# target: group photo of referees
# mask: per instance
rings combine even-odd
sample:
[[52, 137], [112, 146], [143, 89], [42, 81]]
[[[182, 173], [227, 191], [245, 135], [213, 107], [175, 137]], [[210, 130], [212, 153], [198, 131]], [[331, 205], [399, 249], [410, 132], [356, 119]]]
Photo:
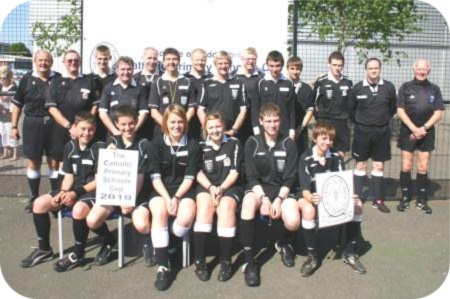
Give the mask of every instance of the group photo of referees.
[[[101, 266], [113, 261], [119, 238], [108, 227], [108, 218], [118, 213], [128, 217], [132, 225], [139, 248], [145, 265], [155, 269], [154, 287], [160, 291], [168, 290], [175, 280], [173, 258], [181, 253], [178, 245], [185, 236], [191, 236], [194, 272], [199, 281], [211, 280], [213, 267], [209, 262], [208, 239], [217, 238], [217, 280], [224, 283], [236, 274], [233, 267], [236, 243], [243, 255], [242, 274], [246, 286], [255, 287], [261, 285], [261, 264], [258, 259], [257, 238], [261, 225], [277, 237], [272, 245], [286, 268], [298, 267], [292, 275], [310, 277], [322, 266], [318, 220], [318, 206], [323, 198], [316, 184], [318, 175], [331, 172], [344, 172], [348, 159], [354, 159], [352, 195], [353, 218], [337, 227], [335, 250], [351, 273], [364, 274], [369, 271], [360, 255], [364, 203], [371, 197], [370, 206], [382, 213], [407, 213], [413, 208], [432, 218], [433, 206], [428, 200], [430, 182], [428, 172], [435, 144], [435, 127], [443, 117], [444, 101], [439, 86], [430, 81], [431, 63], [427, 58], [417, 57], [411, 68], [411, 81], [393, 83], [382, 77], [382, 61], [376, 57], [367, 58], [361, 65], [365, 74], [363, 78], [349, 78], [344, 75], [345, 56], [337, 51], [324, 58], [326, 73], [318, 77], [310, 84], [301, 80], [304, 63], [299, 56], [286, 57], [275, 49], [262, 58], [267, 68], [265, 72], [257, 67], [258, 50], [249, 46], [240, 53], [241, 66], [232, 71], [232, 54], [223, 50], [217, 51], [212, 59], [212, 73], [207, 71], [207, 52], [201, 48], [191, 50], [192, 69], [186, 73], [180, 73], [180, 52], [171, 46], [161, 51], [151, 46], [142, 50], [143, 71], [136, 72], [134, 59], [123, 55], [112, 61], [111, 50], [104, 44], [95, 49], [96, 70], [92, 73], [81, 74], [82, 57], [76, 50], [67, 50], [62, 57], [63, 73], [52, 70], [54, 58], [47, 50], [37, 50], [33, 56], [33, 70], [21, 79], [11, 100], [11, 116], [7, 134], [13, 142], [22, 141], [31, 196], [24, 210], [32, 215], [34, 230], [27, 227], [26, 238], [37, 246], [30, 253], [27, 248], [17, 248], [25, 257], [17, 263], [25, 269], [56, 258], [50, 240], [52, 220], [60, 209], [72, 210], [73, 250], [52, 264], [48, 271], [65, 272], [84, 265], [89, 236], [98, 238], [101, 245], [92, 263]], [[135, 207], [106, 205], [96, 202], [97, 172], [100, 149], [136, 151], [138, 155]], [[401, 194], [392, 210], [385, 203], [384, 165], [391, 160], [391, 135], [397, 135], [397, 146], [400, 152], [399, 183]], [[42, 161], [47, 163], [51, 190], [40, 190]], [[400, 121], [399, 132], [393, 132], [390, 123], [395, 114]], [[297, 256], [299, 238], [306, 247], [306, 256]], [[0, 84], [9, 72], [1, 70]], [[279, 229], [268, 229], [276, 224]]]

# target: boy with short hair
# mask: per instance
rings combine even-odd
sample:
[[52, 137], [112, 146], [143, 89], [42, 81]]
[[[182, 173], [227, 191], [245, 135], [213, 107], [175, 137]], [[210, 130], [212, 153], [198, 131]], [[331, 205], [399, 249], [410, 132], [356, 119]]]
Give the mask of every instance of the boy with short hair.
[[50, 245], [49, 239], [50, 231], [50, 218], [48, 212], [57, 210], [63, 207], [73, 207], [72, 215], [73, 219], [73, 229], [75, 240], [74, 251], [67, 256], [54, 264], [54, 269], [59, 272], [63, 272], [71, 269], [77, 266], [83, 259], [85, 252], [85, 244], [88, 236], [89, 230], [86, 224], [86, 218], [95, 200], [95, 194], [96, 182], [95, 177], [97, 166], [99, 149], [105, 147], [104, 142], [98, 142], [93, 139], [95, 132], [95, 117], [88, 112], [79, 112], [75, 117], [74, 125], [77, 139], [71, 140], [64, 146], [63, 169], [65, 176], [62, 182], [61, 190], [55, 190], [47, 194], [37, 198], [33, 206], [33, 218], [36, 229], [39, 242], [39, 246], [28, 257], [21, 261], [20, 265], [25, 268], [33, 266], [41, 262], [49, 260], [53, 258], [53, 251]]
[[295, 110], [295, 140], [299, 157], [308, 147], [308, 131], [307, 126], [313, 116], [314, 104], [312, 94], [312, 87], [299, 79], [303, 69], [303, 61], [298, 56], [293, 56], [288, 59], [286, 66], [289, 78], [294, 85], [295, 95], [295, 102], [294, 106]]
[[[321, 263], [316, 245], [316, 238], [317, 240], [315, 225], [316, 207], [319, 203], [321, 198], [316, 189], [316, 174], [344, 170], [344, 164], [342, 156], [332, 148], [333, 142], [336, 132], [334, 126], [328, 122], [321, 121], [316, 123], [313, 129], [313, 136], [315, 144], [312, 148], [305, 151], [301, 157], [298, 165], [300, 193], [298, 202], [302, 215], [302, 226], [304, 231], [305, 241], [308, 252], [308, 258], [301, 267], [300, 271], [302, 275], [306, 277], [312, 275], [316, 269], [318, 269]], [[357, 247], [358, 237], [361, 233], [362, 204], [357, 195], [354, 195], [354, 212], [353, 221], [345, 224], [346, 232], [346, 237], [345, 248], [343, 256], [343, 261], [348, 264], [358, 273], [362, 274], [366, 273], [365, 267], [359, 260], [358, 256], [355, 252]]]

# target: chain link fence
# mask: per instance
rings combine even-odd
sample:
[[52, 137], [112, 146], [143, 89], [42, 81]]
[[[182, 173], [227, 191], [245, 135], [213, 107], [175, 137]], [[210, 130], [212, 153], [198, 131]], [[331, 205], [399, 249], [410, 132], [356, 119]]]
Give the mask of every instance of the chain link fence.
[[[407, 53], [407, 57], [402, 59], [400, 67], [396, 62], [383, 64], [382, 71], [382, 77], [394, 83], [397, 89], [403, 82], [413, 79], [412, 67], [416, 58], [423, 57], [428, 58], [431, 62], [432, 71], [429, 78], [433, 82], [439, 84], [448, 110], [450, 95], [450, 83], [446, 75], [446, 69], [450, 64], [450, 37], [448, 27], [443, 17], [438, 11], [428, 4], [417, 1], [419, 12], [427, 16], [419, 25], [423, 31], [408, 36], [402, 41], [392, 41], [391, 46], [394, 51], [403, 51]], [[9, 65], [14, 72], [14, 79], [18, 82], [22, 75], [31, 69], [31, 58], [11, 51], [11, 44], [22, 43], [31, 53], [33, 48], [32, 25], [37, 21], [50, 23], [70, 11], [70, 3], [56, 0], [30, 0], [16, 7], [8, 16], [4, 22], [0, 31], [0, 65]], [[302, 81], [313, 82], [318, 76], [327, 72], [327, 56], [338, 47], [334, 40], [321, 42], [317, 36], [311, 35], [308, 30], [299, 26], [297, 34], [297, 56], [301, 57], [304, 63]], [[444, 117], [437, 126], [436, 148], [432, 155], [430, 170], [431, 187], [430, 198], [448, 198], [449, 190], [449, 129], [450, 123], [448, 113], [444, 113]], [[27, 196], [29, 192], [26, 177], [26, 163], [19, 145], [19, 158], [16, 162], [5, 159], [0, 160], [0, 194], [4, 196]], [[392, 160], [386, 164], [385, 170], [386, 184], [386, 194], [388, 198], [396, 198], [399, 192], [398, 183], [401, 162], [400, 153], [396, 146], [396, 140], [400, 123], [396, 116], [391, 122], [392, 130]], [[344, 72], [355, 84], [364, 78], [364, 66], [359, 61], [356, 51], [351, 45], [345, 52], [346, 61]], [[349, 169], [354, 166], [354, 162], [350, 158], [347, 164]], [[46, 174], [46, 167], [42, 167], [42, 174]], [[288, 36], [292, 40], [293, 35], [292, 29]], [[47, 186], [43, 185], [41, 191], [48, 190]], [[48, 180], [43, 179], [41, 184], [47, 184]], [[55, 64], [61, 63], [59, 59], [55, 59]], [[379, 56], [374, 51], [371, 56]]]

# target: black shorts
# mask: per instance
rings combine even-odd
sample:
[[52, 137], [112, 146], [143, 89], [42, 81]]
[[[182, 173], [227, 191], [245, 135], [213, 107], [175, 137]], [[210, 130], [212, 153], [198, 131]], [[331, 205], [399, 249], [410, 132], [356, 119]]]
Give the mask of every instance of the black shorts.
[[[265, 185], [261, 185], [263, 189], [265, 195], [269, 197], [271, 203], [272, 202], [273, 202], [279, 194], [279, 192], [281, 188], [281, 186]], [[295, 198], [297, 197], [293, 194], [291, 192], [288, 196], [288, 198]], [[247, 189], [245, 192], [245, 194], [249, 193], [254, 191], [248, 188]]]
[[397, 147], [403, 151], [413, 152], [416, 150], [423, 152], [429, 152], [433, 151], [435, 147], [434, 142], [435, 144], [435, 131], [434, 127], [430, 128], [427, 133], [422, 139], [418, 140], [410, 140], [411, 132], [408, 127], [403, 124], [400, 127], [400, 129]]
[[65, 144], [70, 140], [70, 135], [68, 130], [55, 122], [55, 123], [52, 130], [52, 139], [51, 146], [52, 156], [55, 160], [60, 161], [64, 160], [63, 159], [63, 153]]
[[337, 151], [344, 152], [346, 152], [350, 150], [350, 131], [348, 123], [348, 121], [346, 120], [324, 119], [319, 118], [318, 121], [324, 121], [330, 123], [335, 127], [336, 135], [334, 139], [332, 148]]
[[[24, 155], [29, 159], [40, 159], [44, 154], [47, 156], [55, 159], [53, 148], [53, 135], [54, 127], [57, 125], [53, 119], [49, 116], [41, 117], [36, 117], [24, 115], [23, 128], [22, 132], [23, 136], [23, 147]], [[62, 158], [62, 152], [61, 155]]]
[[[77, 202], [80, 201], [81, 201], [88, 205], [90, 209], [91, 208], [92, 208], [95, 203], [96, 199], [96, 193], [94, 190], [93, 192], [89, 192], [77, 198]], [[58, 190], [52, 190], [52, 191], [48, 193], [53, 197], [59, 193], [60, 192], [59, 188]]]
[[356, 124], [355, 126], [352, 145], [352, 156], [357, 162], [366, 161], [370, 158], [374, 161], [383, 162], [391, 160], [390, 134], [390, 129], [389, 125], [381, 127], [369, 127]]
[[[244, 194], [243, 189], [239, 186], [233, 186], [231, 187], [225, 191], [222, 197], [228, 196], [234, 198], [238, 204], [241, 202]], [[196, 188], [196, 192], [197, 196], [199, 193], [208, 193], [209, 195], [209, 191], [201, 185], [199, 183]]]

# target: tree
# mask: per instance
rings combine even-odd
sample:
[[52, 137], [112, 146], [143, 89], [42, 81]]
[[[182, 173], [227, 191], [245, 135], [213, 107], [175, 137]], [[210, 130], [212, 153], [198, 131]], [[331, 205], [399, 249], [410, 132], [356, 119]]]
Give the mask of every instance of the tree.
[[[321, 41], [335, 38], [337, 42], [337, 51], [344, 53], [348, 46], [353, 45], [357, 51], [360, 62], [366, 58], [370, 50], [378, 50], [383, 57], [383, 61], [388, 61], [394, 57], [400, 65], [400, 57], [406, 57], [406, 53], [401, 51], [392, 52], [391, 45], [392, 40], [402, 41], [406, 35], [421, 31], [416, 22], [423, 20], [425, 16], [419, 13], [414, 0], [372, 0], [368, 1], [354, 0], [298, 0], [299, 28], [310, 28], [312, 33], [318, 34]], [[289, 5], [289, 10], [292, 14], [293, 5]]]
[[15, 55], [22, 56], [31, 57], [32, 55], [30, 51], [26, 46], [24, 43], [20, 42], [19, 43], [15, 43], [11, 44], [8, 50], [8, 51], [11, 55]]
[[58, 5], [68, 3], [70, 6], [69, 14], [60, 17], [54, 22], [47, 22], [37, 21], [32, 26], [32, 35], [34, 39], [34, 43], [39, 47], [47, 50], [57, 56], [61, 56], [70, 46], [80, 40], [81, 30], [81, 8], [78, 0], [57, 0]]

